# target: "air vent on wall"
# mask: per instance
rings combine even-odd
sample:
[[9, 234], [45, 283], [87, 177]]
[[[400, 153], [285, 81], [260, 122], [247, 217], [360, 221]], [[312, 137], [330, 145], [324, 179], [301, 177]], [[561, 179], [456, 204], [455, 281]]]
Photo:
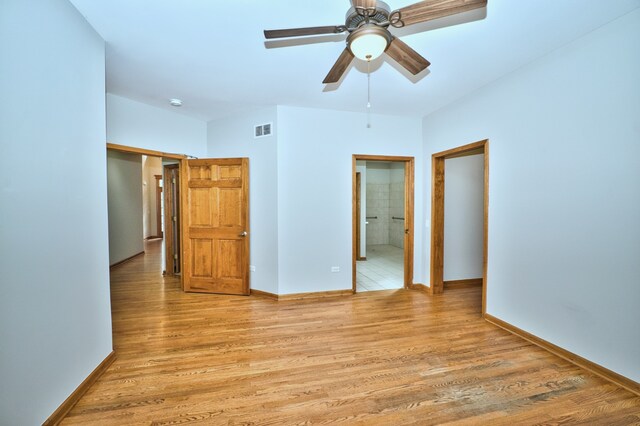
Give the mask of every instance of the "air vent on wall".
[[265, 123], [267, 124], [257, 125], [254, 128], [254, 138], [257, 138], [269, 136], [272, 134], [272, 123]]

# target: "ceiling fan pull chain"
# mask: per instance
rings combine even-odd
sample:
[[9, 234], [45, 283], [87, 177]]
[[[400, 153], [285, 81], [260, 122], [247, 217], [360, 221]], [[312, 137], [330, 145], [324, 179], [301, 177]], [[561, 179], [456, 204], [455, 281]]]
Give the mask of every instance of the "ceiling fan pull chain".
[[371, 77], [370, 70], [370, 55], [368, 56], [367, 65], [367, 128], [371, 128], [371, 94], [370, 75]]

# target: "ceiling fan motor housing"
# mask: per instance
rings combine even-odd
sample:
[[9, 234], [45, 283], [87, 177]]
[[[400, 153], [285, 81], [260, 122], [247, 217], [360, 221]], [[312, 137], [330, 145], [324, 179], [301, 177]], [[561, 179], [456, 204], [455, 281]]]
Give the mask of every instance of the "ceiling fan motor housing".
[[379, 24], [380, 23], [388, 22], [389, 20], [391, 9], [387, 4], [379, 0], [376, 4], [375, 12], [368, 17], [361, 14], [355, 7], [351, 7], [346, 14], [345, 22], [345, 26], [350, 29], [357, 28], [367, 23]]

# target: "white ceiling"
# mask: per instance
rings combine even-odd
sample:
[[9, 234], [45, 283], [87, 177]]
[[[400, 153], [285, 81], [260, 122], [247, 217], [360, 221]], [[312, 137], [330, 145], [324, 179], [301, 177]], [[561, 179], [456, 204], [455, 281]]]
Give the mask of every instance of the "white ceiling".
[[[367, 87], [366, 68], [358, 64], [350, 69], [337, 87], [324, 86], [321, 82], [345, 46], [343, 36], [325, 36], [331, 42], [272, 48], [266, 48], [262, 30], [284, 28], [343, 24], [350, 0], [331, 0], [302, 2], [298, 0], [70, 0], [107, 42], [107, 90], [111, 93], [206, 120], [216, 119], [239, 111], [272, 105], [289, 105], [365, 112]], [[391, 59], [379, 60], [371, 76], [373, 113], [423, 116], [447, 104], [640, 6], [640, 0], [489, 0], [485, 19], [414, 34], [402, 35], [402, 39], [432, 63], [428, 71], [411, 80], [398, 70]], [[392, 9], [403, 7], [415, 1], [387, 0]], [[168, 98], [181, 98], [185, 104], [179, 109], [169, 106]], [[471, 14], [463, 17], [468, 20], [476, 17]], [[423, 28], [407, 27], [414, 31]]]

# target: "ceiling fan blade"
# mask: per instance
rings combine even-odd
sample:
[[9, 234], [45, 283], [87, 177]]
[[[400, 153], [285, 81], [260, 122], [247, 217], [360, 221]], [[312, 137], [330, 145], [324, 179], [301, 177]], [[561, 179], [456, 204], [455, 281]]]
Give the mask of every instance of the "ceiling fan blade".
[[340, 56], [327, 75], [323, 81], [323, 84], [337, 83], [345, 72], [352, 61], [354, 57], [353, 53], [346, 47]]
[[358, 8], [368, 9], [375, 8], [376, 6], [376, 0], [353, 0], [353, 7]]
[[398, 38], [394, 38], [387, 49], [385, 53], [406, 69], [412, 74], [415, 75], [427, 68], [431, 63], [423, 57], [405, 43]]
[[400, 17], [405, 26], [420, 23], [480, 8], [487, 6], [487, 0], [425, 0], [405, 7], [400, 9]]
[[334, 34], [338, 34], [347, 30], [344, 26], [322, 26], [320, 27], [294, 28], [290, 29], [270, 30], [264, 30], [265, 39], [306, 36], [311, 35]]

